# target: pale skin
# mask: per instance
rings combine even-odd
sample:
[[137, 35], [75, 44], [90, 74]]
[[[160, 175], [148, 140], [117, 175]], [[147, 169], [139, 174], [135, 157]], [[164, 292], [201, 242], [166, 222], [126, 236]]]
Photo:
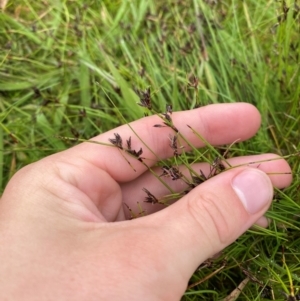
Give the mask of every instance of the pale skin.
[[[223, 172], [196, 187], [192, 191], [170, 206], [161, 210], [163, 206], [144, 203], [145, 193], [141, 189], [145, 187], [159, 198], [168, 192], [141, 162], [125, 154], [132, 167], [126, 161], [117, 147], [88, 143], [83, 143], [70, 149], [45, 158], [22, 169], [16, 173], [7, 186], [0, 201], [0, 259], [0, 300], [9, 300], [180, 300], [194, 271], [203, 261], [219, 252], [235, 240], [256, 222], [266, 227], [266, 219], [262, 217], [272, 202], [272, 185], [279, 188], [287, 187], [292, 179], [290, 167], [283, 159], [248, 165], [245, 163], [276, 158], [274, 154], [235, 158], [230, 159], [230, 165], [246, 165]], [[177, 128], [198, 149], [204, 145], [187, 125], [191, 126], [213, 145], [229, 144], [236, 140], [243, 141], [255, 135], [260, 125], [260, 114], [255, 108], [247, 103], [212, 105], [190, 111], [172, 113], [172, 118]], [[170, 128], [153, 128], [154, 124], [163, 123], [159, 116], [151, 116], [132, 123], [132, 127], [143, 141], [162, 159], [173, 156], [173, 151], [169, 145], [169, 134], [174, 134]], [[255, 193], [266, 196], [264, 202], [253, 201], [256, 205], [244, 206], [234, 189], [237, 177], [249, 171], [260, 180]], [[131, 135], [133, 149], [143, 148], [143, 156], [148, 166], [153, 166], [157, 159], [133, 133], [128, 124], [97, 136], [93, 140], [105, 143], [118, 132], [125, 142]], [[138, 201], [149, 215], [128, 221], [129, 213], [123, 202], [135, 211]], [[184, 187], [183, 181], [175, 181], [165, 178], [174, 191], [181, 191]], [[199, 162], [193, 168], [208, 173], [209, 165]], [[183, 150], [188, 151], [189, 147], [185, 145]]]

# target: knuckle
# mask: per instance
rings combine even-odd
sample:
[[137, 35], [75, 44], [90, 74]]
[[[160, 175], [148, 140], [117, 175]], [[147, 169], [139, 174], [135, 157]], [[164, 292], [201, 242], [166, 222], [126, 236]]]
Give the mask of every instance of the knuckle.
[[188, 212], [197, 225], [206, 235], [212, 244], [226, 244], [229, 242], [231, 235], [229, 217], [230, 219], [230, 214], [226, 214], [226, 206], [222, 206], [219, 201], [219, 197], [213, 193], [209, 192], [205, 192], [192, 197], [188, 199], [187, 204], [187, 208]]

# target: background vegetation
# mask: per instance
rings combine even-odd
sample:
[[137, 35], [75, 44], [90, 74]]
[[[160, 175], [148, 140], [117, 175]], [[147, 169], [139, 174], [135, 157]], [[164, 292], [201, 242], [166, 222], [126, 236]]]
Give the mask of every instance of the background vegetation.
[[[274, 201], [268, 215], [273, 221], [269, 229], [250, 230], [222, 253], [217, 259], [207, 261], [193, 276], [190, 283], [202, 282], [188, 289], [183, 300], [286, 300], [300, 300], [297, 288], [300, 284], [299, 161], [300, 44], [300, 5], [297, 0], [276, 1], [272, 0], [169, 0], [165, 1], [153, 0], [88, 0], [47, 0], [33, 1], [23, 0], [3, 1], [0, 19], [0, 187], [2, 192], [10, 177], [23, 166], [52, 153], [68, 148], [76, 142], [60, 138], [65, 137], [87, 139], [116, 126], [152, 113], [135, 104], [140, 101], [134, 90], [144, 91], [149, 87], [154, 112], [165, 112], [166, 104], [172, 104], [174, 111], [190, 109], [212, 103], [245, 101], [256, 105], [262, 115], [263, 123], [260, 132], [248, 142], [235, 145], [228, 151], [228, 156], [273, 152], [287, 157], [293, 169], [294, 181], [290, 188], [276, 192]], [[204, 151], [206, 160], [212, 162], [215, 156], [214, 151], [210, 147]], [[239, 284], [248, 284], [235, 291]], [[192, 154], [186, 162], [195, 160]], [[229, 296], [233, 290], [237, 295]]]

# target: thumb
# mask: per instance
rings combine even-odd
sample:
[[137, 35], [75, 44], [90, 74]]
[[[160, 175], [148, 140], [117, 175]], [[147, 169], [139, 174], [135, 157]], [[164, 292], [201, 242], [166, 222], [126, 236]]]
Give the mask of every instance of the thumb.
[[263, 215], [270, 205], [273, 195], [273, 189], [271, 181], [267, 175], [258, 169], [250, 168], [240, 168], [224, 172], [208, 180], [193, 190], [179, 201], [168, 208], [148, 217], [152, 224], [160, 225], [160, 230], [157, 238], [167, 244], [164, 249], [167, 253], [169, 262], [187, 281], [195, 270], [203, 261], [219, 252], [235, 240], [258, 220]]

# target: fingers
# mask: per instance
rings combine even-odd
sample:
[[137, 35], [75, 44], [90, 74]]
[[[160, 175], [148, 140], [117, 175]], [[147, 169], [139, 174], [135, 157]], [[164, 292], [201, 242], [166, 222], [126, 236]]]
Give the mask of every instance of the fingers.
[[262, 216], [270, 205], [273, 194], [273, 188], [270, 178], [263, 172], [256, 168], [245, 167], [230, 170], [220, 174], [208, 180], [201, 185], [197, 187], [179, 201], [166, 209], [144, 218], [135, 220], [136, 224], [148, 229], [152, 224], [159, 228], [156, 234], [156, 248], [162, 250], [160, 256], [166, 260], [165, 265], [174, 267], [175, 272], [183, 276], [187, 281], [199, 264], [208, 258], [219, 252], [235, 240]]
[[[137, 215], [141, 212], [144, 214], [150, 214], [158, 211], [166, 207], [167, 205], [146, 203], [144, 198], [148, 195], [142, 189], [145, 188], [155, 196], [159, 200], [166, 196], [171, 194], [170, 190], [160, 182], [163, 181], [176, 193], [182, 192], [190, 188], [186, 182], [187, 181], [193, 182], [192, 181], [190, 172], [186, 167], [182, 166], [178, 168], [183, 175], [183, 177], [177, 180], [172, 180], [172, 177], [161, 176], [158, 180], [152, 173], [148, 172], [145, 173], [137, 179], [122, 185], [123, 202], [133, 211], [130, 213], [125, 205], [125, 212], [127, 212], [127, 218], [134, 214]], [[274, 154], [264, 154], [258, 155], [231, 158], [226, 161], [233, 167], [242, 165], [260, 169], [261, 170], [268, 174], [273, 186], [280, 189], [289, 186], [292, 180], [291, 170], [288, 164], [285, 160]], [[206, 162], [192, 165], [193, 170], [199, 175], [201, 169], [205, 175], [208, 176], [210, 172], [210, 166]], [[161, 168], [156, 168], [154, 170], [159, 177], [163, 172]]]
[[256, 226], [259, 226], [263, 228], [267, 228], [269, 226], [270, 220], [264, 216], [260, 217], [255, 223]]
[[[74, 162], [80, 162], [82, 159], [104, 170], [109, 173], [111, 177], [120, 182], [125, 182], [136, 178], [148, 169], [146, 166], [133, 156], [129, 156], [125, 149], [129, 147], [127, 141], [131, 140], [130, 142], [132, 150], [138, 152], [142, 149], [142, 153], [140, 156], [147, 166], [151, 166], [159, 160], [168, 158], [174, 155], [174, 150], [170, 146], [170, 135], [177, 134], [169, 127], [154, 127], [155, 124], [164, 125], [163, 120], [158, 116], [150, 116], [134, 122], [129, 125], [125, 125], [95, 137], [93, 140], [110, 145], [110, 139], [114, 139], [120, 148], [90, 143], [84, 143], [57, 155], [63, 157], [64, 160], [68, 160]], [[203, 147], [203, 141], [193, 132], [195, 131], [205, 138], [211, 145], [218, 145], [231, 143], [238, 139], [242, 141], [247, 139], [254, 135], [260, 126], [260, 117], [259, 113], [255, 107], [249, 104], [243, 103], [237, 103], [233, 104], [220, 104], [212, 105], [189, 111], [175, 112], [170, 116], [174, 125], [182, 136], [193, 145], [196, 147]], [[178, 140], [179, 146], [182, 145], [187, 152], [190, 148], [179, 135]], [[117, 133], [122, 140], [123, 151], [121, 148], [121, 142], [119, 138], [115, 138]]]

